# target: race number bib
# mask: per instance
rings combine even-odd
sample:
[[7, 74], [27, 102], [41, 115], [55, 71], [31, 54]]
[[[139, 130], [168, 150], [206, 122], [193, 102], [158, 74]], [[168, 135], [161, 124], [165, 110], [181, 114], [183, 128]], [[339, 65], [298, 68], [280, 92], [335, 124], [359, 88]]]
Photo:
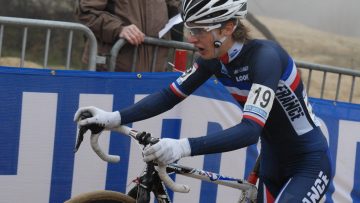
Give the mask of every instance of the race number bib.
[[263, 85], [257, 84], [253, 84], [251, 88], [246, 102], [244, 106], [244, 112], [254, 114], [258, 117], [258, 116], [262, 119], [259, 119], [265, 121], [268, 117], [272, 107], [274, 98], [275, 98], [275, 94], [273, 90]]

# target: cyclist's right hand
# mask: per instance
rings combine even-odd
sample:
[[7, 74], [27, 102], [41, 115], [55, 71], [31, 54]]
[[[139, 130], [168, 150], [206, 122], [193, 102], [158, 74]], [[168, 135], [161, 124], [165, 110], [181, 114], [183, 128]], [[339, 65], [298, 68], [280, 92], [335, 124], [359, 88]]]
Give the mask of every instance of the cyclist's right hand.
[[[121, 117], [119, 112], [118, 111], [110, 112], [105, 111], [96, 107], [90, 106], [88, 107], [82, 107], [77, 110], [74, 116], [74, 121], [75, 123], [76, 121], [79, 126], [84, 126], [90, 124], [95, 124], [100, 125], [100, 126], [105, 128], [105, 130], [111, 130], [116, 127], [120, 126], [121, 121]], [[83, 119], [82, 121], [81, 117], [82, 113], [84, 113], [85, 112], [89, 112], [92, 116], [93, 117]]]
[[162, 138], [160, 141], [144, 150], [144, 157], [143, 159], [145, 162], [154, 161], [160, 164], [161, 165], [166, 165], [174, 162], [180, 159], [181, 158], [186, 157], [191, 155], [191, 148], [189, 142], [187, 138], [180, 139]]

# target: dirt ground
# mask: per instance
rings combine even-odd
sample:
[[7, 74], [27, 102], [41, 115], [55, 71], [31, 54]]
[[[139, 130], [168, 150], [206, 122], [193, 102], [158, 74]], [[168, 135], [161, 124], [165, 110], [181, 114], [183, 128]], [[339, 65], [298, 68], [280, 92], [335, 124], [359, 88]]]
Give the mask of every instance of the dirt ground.
[[[0, 60], [0, 66], [6, 66], [15, 67], [19, 67], [20, 65], [20, 59], [15, 57], [1, 57]], [[24, 67], [34, 68], [38, 68], [43, 66], [41, 65], [33, 62], [27, 61], [25, 61]]]
[[[360, 71], [360, 38], [352, 38], [329, 33], [314, 29], [299, 23], [283, 20], [265, 17], [256, 16], [260, 21], [267, 26], [269, 30], [273, 33], [279, 42], [293, 57], [296, 60], [328, 65], [352, 69]], [[310, 85], [308, 82], [309, 71], [305, 70], [301, 72], [304, 83], [308, 86], [309, 90], [308, 94], [312, 97], [343, 101], [347, 102], [350, 101], [351, 90], [353, 92], [351, 100], [352, 103], [360, 103], [360, 77], [354, 78], [347, 76], [341, 76], [340, 78], [338, 74], [327, 73], [323, 84], [324, 73], [317, 71], [312, 71]], [[251, 33], [254, 38], [264, 38], [255, 28], [251, 27]]]
[[[306, 61], [314, 63], [324, 64], [360, 70], [360, 38], [351, 38], [317, 30], [296, 22], [265, 17], [256, 16], [260, 21], [267, 26], [270, 31], [274, 34], [277, 39], [290, 54], [297, 60]], [[255, 28], [251, 28], [251, 32], [254, 37], [263, 37]]]

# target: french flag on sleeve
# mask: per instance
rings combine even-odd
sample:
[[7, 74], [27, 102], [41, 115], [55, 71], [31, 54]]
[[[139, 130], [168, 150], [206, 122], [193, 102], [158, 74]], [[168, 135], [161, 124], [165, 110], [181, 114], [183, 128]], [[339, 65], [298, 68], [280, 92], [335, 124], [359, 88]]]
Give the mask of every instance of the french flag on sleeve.
[[188, 96], [189, 95], [187, 95], [181, 91], [178, 85], [174, 82], [170, 85], [170, 88], [174, 94], [175, 94], [179, 97], [184, 99], [185, 98]]
[[300, 74], [297, 69], [295, 64], [291, 57], [289, 57], [288, 64], [288, 65], [284, 73], [281, 78], [285, 83], [292, 91], [296, 91], [295, 90], [298, 86], [300, 82]]

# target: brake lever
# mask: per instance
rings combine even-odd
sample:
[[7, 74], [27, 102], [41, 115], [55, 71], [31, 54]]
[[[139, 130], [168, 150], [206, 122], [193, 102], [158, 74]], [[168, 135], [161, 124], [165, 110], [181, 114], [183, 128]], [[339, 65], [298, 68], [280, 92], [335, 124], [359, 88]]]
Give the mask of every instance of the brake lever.
[[74, 153], [76, 153], [78, 150], [83, 140], [84, 136], [84, 135], [88, 130], [90, 128], [87, 128], [84, 126], [80, 128], [79, 131], [77, 140], [76, 145], [74, 149]]
[[[73, 150], [75, 154], [77, 152], [83, 140], [84, 136], [85, 133], [89, 130], [90, 130], [92, 134], [97, 134], [101, 132], [104, 128], [96, 124], [91, 124], [83, 126], [80, 127], [77, 140], [74, 150]], [[92, 117], [92, 115], [90, 112], [86, 111], [87, 112], [83, 112], [80, 116], [80, 120], [81, 120]]]

